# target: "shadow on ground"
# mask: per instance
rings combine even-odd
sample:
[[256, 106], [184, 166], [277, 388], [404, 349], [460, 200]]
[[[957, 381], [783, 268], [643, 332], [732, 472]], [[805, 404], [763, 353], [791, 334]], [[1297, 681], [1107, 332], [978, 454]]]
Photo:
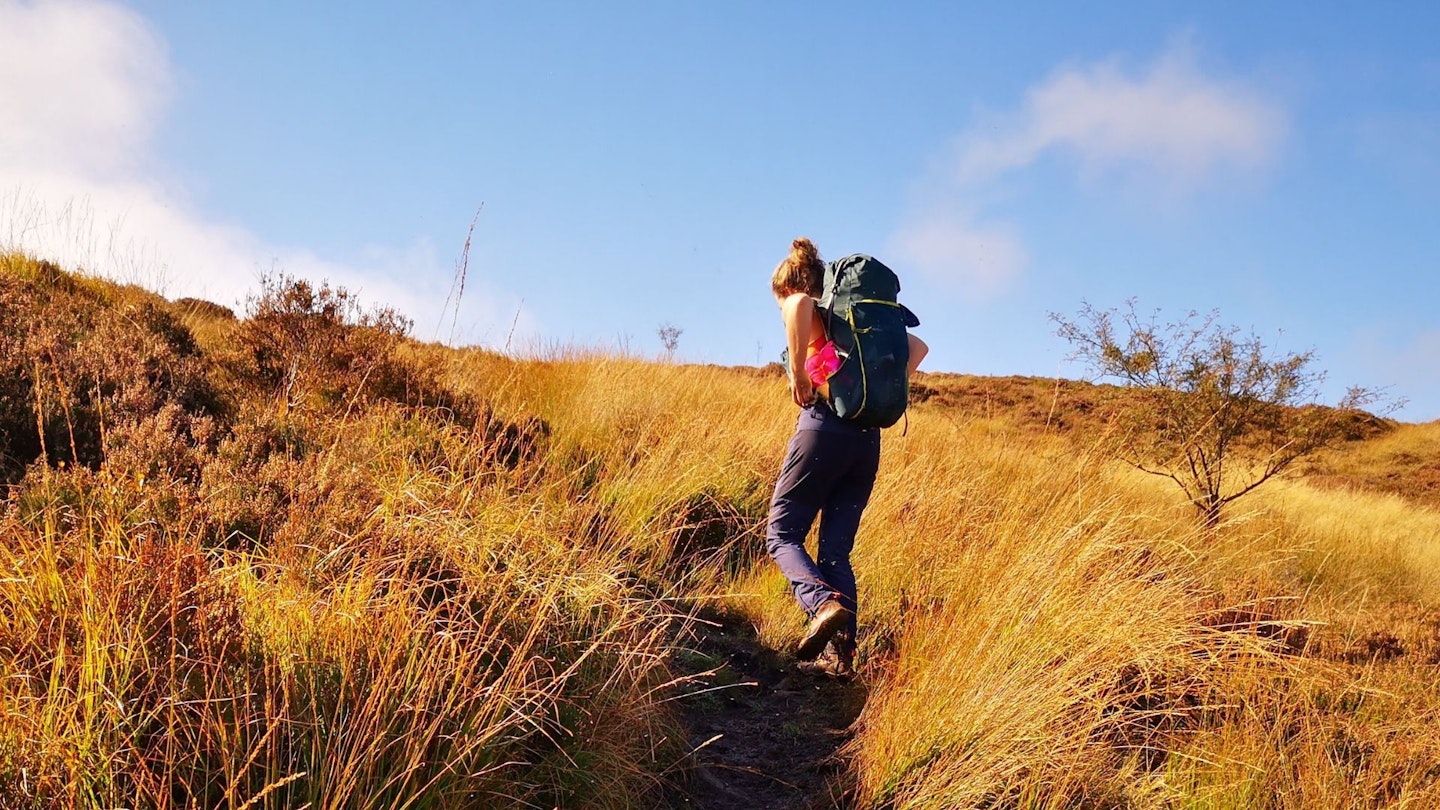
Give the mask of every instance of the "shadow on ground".
[[694, 754], [683, 791], [666, 806], [712, 810], [814, 810], [849, 807], [850, 771], [840, 753], [866, 700], [867, 690], [859, 679], [841, 683], [821, 675], [797, 672], [791, 660], [761, 646], [750, 624], [739, 617], [711, 615], [696, 631], [696, 636], [680, 663], [695, 679], [682, 703]]

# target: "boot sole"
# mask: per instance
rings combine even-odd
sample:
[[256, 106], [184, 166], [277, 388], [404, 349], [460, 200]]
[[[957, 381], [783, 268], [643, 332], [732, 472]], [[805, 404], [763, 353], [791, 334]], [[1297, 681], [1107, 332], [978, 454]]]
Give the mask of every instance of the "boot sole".
[[834, 635], [846, 621], [851, 611], [842, 607], [831, 611], [821, 619], [818, 624], [814, 624], [807, 631], [807, 635], [797, 646], [795, 653], [797, 660], [808, 661], [815, 659]]

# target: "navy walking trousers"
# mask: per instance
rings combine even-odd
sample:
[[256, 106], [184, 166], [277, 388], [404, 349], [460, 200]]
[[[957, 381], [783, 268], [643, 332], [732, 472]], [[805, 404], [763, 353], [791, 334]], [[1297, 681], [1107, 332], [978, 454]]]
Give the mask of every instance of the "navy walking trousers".
[[[850, 558], [861, 516], [871, 494], [878, 469], [880, 453], [880, 430], [862, 430], [844, 423], [821, 406], [813, 406], [821, 415], [802, 414], [800, 425], [789, 444], [787, 454], [772, 498], [767, 531], [767, 550], [791, 584], [796, 599], [809, 616], [824, 602], [837, 594], [852, 612], [846, 632], [854, 639], [857, 590]], [[805, 549], [805, 539], [818, 513], [820, 518], [818, 554], [813, 560]]]

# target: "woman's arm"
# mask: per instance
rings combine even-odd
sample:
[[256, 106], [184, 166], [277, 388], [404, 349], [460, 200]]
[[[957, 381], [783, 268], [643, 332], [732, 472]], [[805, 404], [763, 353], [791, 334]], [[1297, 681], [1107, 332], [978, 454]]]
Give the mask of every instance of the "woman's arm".
[[797, 406], [803, 407], [810, 404], [814, 398], [813, 386], [805, 367], [815, 310], [814, 300], [803, 292], [789, 295], [781, 304], [782, 317], [786, 330], [792, 397]]
[[907, 368], [907, 379], [913, 374], [920, 363], [928, 353], [928, 346], [921, 339], [914, 335], [907, 333], [909, 345], [909, 360]]

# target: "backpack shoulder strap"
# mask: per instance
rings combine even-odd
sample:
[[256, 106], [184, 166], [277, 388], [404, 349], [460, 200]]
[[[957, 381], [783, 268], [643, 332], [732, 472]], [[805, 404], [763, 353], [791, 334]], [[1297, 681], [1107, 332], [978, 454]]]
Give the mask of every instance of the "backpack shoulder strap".
[[832, 331], [832, 323], [833, 313], [830, 307], [817, 301], [815, 305], [815, 310], [825, 335], [826, 340], [831, 339]]

